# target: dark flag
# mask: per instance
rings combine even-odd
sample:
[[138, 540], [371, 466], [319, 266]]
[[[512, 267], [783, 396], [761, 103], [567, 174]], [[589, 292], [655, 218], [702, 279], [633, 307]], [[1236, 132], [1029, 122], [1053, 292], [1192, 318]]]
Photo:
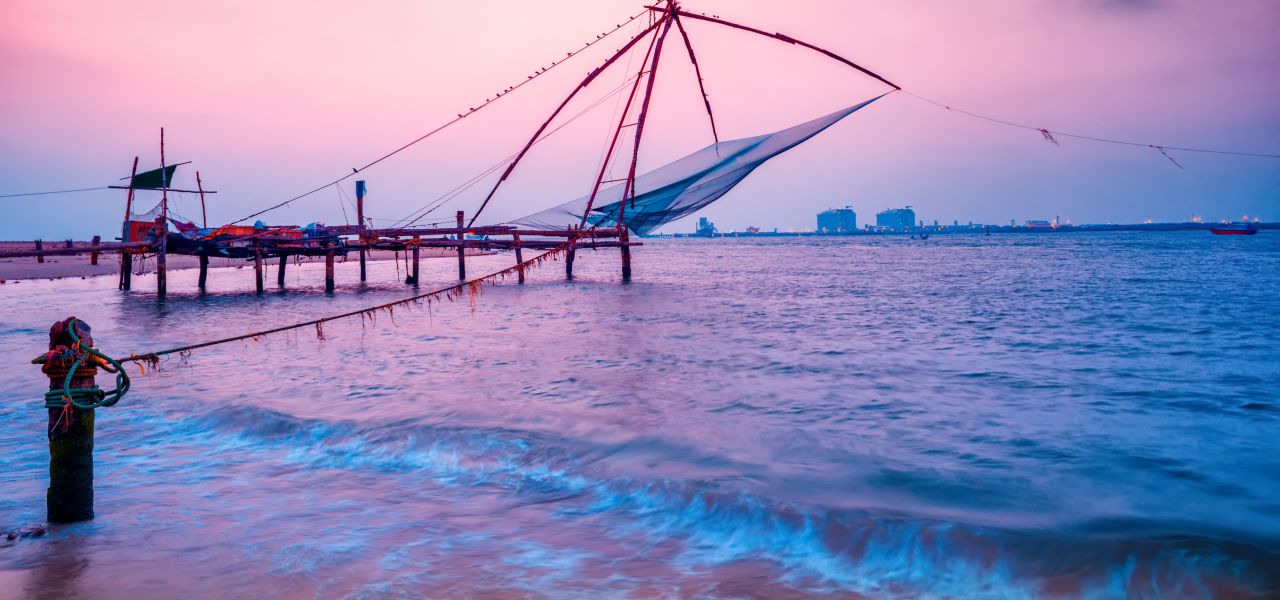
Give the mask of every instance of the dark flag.
[[172, 186], [172, 179], [178, 164], [166, 166], [163, 170], [163, 175], [161, 169], [157, 169], [136, 174], [132, 179], [131, 186], [136, 189], [158, 189]]

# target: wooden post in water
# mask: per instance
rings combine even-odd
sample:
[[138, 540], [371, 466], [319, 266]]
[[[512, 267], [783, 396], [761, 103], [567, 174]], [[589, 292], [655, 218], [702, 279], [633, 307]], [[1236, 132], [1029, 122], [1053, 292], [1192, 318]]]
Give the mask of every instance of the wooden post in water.
[[260, 294], [264, 292], [263, 263], [263, 254], [260, 246], [255, 247], [254, 256], [255, 280], [256, 292]]
[[161, 127], [160, 141], [162, 193], [161, 214], [158, 218], [156, 231], [157, 243], [156, 267], [157, 271], [157, 294], [159, 298], [165, 298], [167, 291], [166, 257], [167, 249], [167, 192], [170, 183], [167, 179], [167, 175], [164, 148], [164, 131]]
[[201, 254], [199, 257], [199, 264], [198, 287], [202, 292], [206, 287], [209, 259], [207, 255]]
[[[90, 265], [98, 265], [99, 256], [99, 252], [93, 251], [90, 255]], [[101, 235], [95, 235], [91, 241], [91, 246], [95, 247], [99, 245], [101, 241]]]
[[[93, 458], [95, 411], [68, 405], [47, 410], [47, 435], [49, 443], [50, 478], [46, 496], [48, 522], [65, 523], [93, 519]], [[49, 376], [49, 390], [62, 390], [71, 361], [54, 359], [43, 364], [42, 372]], [[49, 351], [61, 346], [69, 348], [75, 344], [66, 328], [72, 323], [70, 319], [54, 323], [50, 331]], [[71, 389], [95, 387], [96, 366], [81, 366], [73, 375], [70, 384]], [[82, 322], [76, 322], [76, 334], [84, 345], [93, 346], [88, 325]]]
[[[358, 238], [363, 244], [366, 242], [365, 238], [364, 199], [366, 191], [366, 181], [357, 179], [356, 184], [357, 212], [358, 224]], [[362, 247], [359, 252], [360, 281], [364, 283], [367, 279], [366, 257], [367, 251]]]
[[157, 220], [155, 234], [157, 238], [156, 243], [156, 261], [157, 293], [158, 297], [163, 298], [166, 296], [167, 287], [166, 266], [167, 242], [167, 229], [164, 222], [164, 217], [162, 214]]
[[331, 292], [335, 290], [334, 271], [334, 250], [330, 250], [326, 253], [325, 274], [325, 286], [326, 292]]
[[457, 250], [459, 278], [460, 281], [465, 281], [466, 277], [465, 260], [465, 250], [464, 211], [460, 210], [456, 213], [457, 230], [456, 240], [458, 243]]
[[[43, 244], [42, 240], [38, 239], [35, 242], [35, 250], [38, 252], [43, 250]], [[37, 263], [44, 263], [44, 255], [37, 255]]]
[[284, 287], [285, 285], [286, 268], [288, 256], [283, 254], [279, 258], [277, 277], [277, 283], [278, 287]]
[[[130, 242], [130, 224], [131, 210], [134, 192], [133, 185], [133, 179], [136, 174], [137, 166], [139, 158], [135, 156], [130, 176], [126, 206], [123, 223], [121, 241]], [[133, 257], [131, 251], [120, 251], [120, 265], [119, 290], [128, 291], [131, 286], [132, 262]]]
[[[517, 265], [522, 265], [523, 261], [522, 250], [520, 236], [518, 232], [513, 232], [513, 244]], [[519, 266], [517, 269], [518, 279], [518, 284], [523, 284], [525, 281], [525, 271], [523, 266]]]
[[568, 228], [566, 259], [565, 265], [566, 279], [573, 279], [573, 266], [576, 250], [576, 239], [574, 233], [574, 228], [571, 224]]
[[630, 250], [628, 245], [629, 241], [629, 229], [624, 225], [618, 225], [621, 229], [619, 236], [621, 244], [622, 278], [624, 282], [630, 281], [632, 273], [631, 268], [631, 259]]
[[412, 260], [412, 273], [410, 277], [412, 285], [418, 286], [419, 282], [420, 266], [419, 268], [420, 256], [420, 235], [413, 235]]

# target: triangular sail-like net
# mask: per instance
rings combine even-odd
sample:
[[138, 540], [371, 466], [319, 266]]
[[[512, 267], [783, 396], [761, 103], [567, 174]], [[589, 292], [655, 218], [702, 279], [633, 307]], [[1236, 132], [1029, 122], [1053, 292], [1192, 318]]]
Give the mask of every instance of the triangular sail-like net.
[[[767, 160], [798, 145], [880, 97], [876, 97], [861, 103], [784, 130], [744, 139], [722, 141], [637, 177], [635, 200], [621, 210], [625, 184], [618, 184], [599, 190], [587, 221], [587, 225], [616, 226], [621, 211], [626, 226], [631, 230], [642, 235], [703, 208], [721, 197]], [[512, 221], [511, 224], [539, 229], [563, 229], [571, 225], [578, 225], [590, 199], [588, 196]]]

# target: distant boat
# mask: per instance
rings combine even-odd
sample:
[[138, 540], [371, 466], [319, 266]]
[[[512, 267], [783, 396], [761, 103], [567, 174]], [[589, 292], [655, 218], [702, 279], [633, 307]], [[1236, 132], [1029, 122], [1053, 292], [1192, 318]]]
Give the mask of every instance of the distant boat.
[[1257, 229], [1250, 223], [1232, 223], [1209, 229], [1212, 234], [1219, 235], [1253, 235], [1257, 233]]

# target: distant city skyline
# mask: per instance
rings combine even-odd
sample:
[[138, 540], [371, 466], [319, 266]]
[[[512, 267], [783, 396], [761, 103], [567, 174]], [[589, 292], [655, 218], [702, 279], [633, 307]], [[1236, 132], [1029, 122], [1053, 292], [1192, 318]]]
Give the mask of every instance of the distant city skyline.
[[[1168, 151], [1100, 143], [998, 125], [896, 92], [757, 170], [703, 214], [724, 230], [812, 226], [813, 214], [849, 203], [865, 214], [910, 203], [925, 220], [998, 223], [1060, 216], [1082, 223], [1236, 219], [1245, 214], [1280, 221], [1280, 160], [1182, 152], [1173, 146], [1280, 153], [1280, 35], [1280, 3], [1258, 0], [1210, 3], [1187, 0], [980, 1], [964, 5], [911, 0], [889, 4], [691, 0], [683, 6], [812, 41], [880, 72], [912, 94], [1030, 126], [1170, 146]], [[303, 12], [283, 4], [236, 1], [186, 7], [150, 0], [119, 5], [16, 0], [0, 4], [0, 19], [16, 24], [0, 43], [8, 92], [0, 97], [0, 194], [108, 185], [127, 175], [135, 154], [143, 169], [159, 166], [158, 131], [166, 127], [169, 161], [194, 161], [178, 171], [176, 183], [193, 186], [195, 171], [220, 194], [209, 198], [209, 221], [226, 223], [330, 181], [455, 117], [643, 9], [641, 1], [613, 0], [552, 7], [517, 3], [396, 2], [365, 6], [319, 1]], [[694, 22], [689, 26], [722, 139], [742, 138], [783, 128], [881, 94], [886, 87], [818, 54]], [[517, 151], [565, 94], [619, 45], [611, 39], [439, 135], [360, 174], [369, 182], [368, 213], [387, 224], [435, 200]], [[517, 218], [589, 193], [617, 99], [604, 96], [625, 81], [610, 75], [569, 105], [557, 126], [603, 97], [598, 106], [534, 148], [484, 214], [488, 223]], [[1, 200], [0, 239], [112, 236], [119, 226], [125, 193], [113, 190]], [[659, 77], [638, 165], [642, 172], [706, 146], [712, 139], [691, 66], [676, 52]], [[352, 195], [350, 181], [259, 217], [272, 223], [344, 222], [352, 218], [342, 194]], [[475, 211], [497, 174], [491, 174], [440, 209]], [[192, 194], [172, 197], [175, 212], [188, 218], [200, 210]], [[660, 231], [690, 231], [690, 217]], [[147, 193], [139, 199], [142, 210], [159, 199]]]

